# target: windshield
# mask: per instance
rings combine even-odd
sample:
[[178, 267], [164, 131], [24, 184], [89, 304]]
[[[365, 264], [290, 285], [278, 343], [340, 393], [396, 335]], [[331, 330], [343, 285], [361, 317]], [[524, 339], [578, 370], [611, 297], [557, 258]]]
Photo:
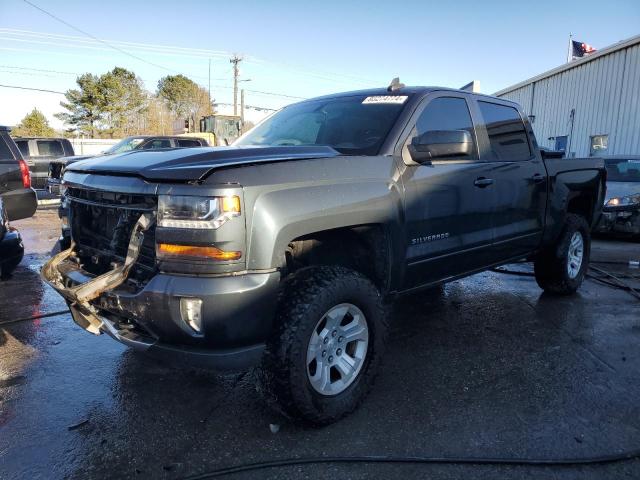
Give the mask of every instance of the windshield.
[[407, 100], [407, 96], [351, 96], [304, 102], [286, 107], [269, 118], [235, 142], [235, 145], [256, 145], [279, 146], [318, 145], [329, 146], [344, 154], [351, 155], [376, 155]]
[[640, 159], [609, 159], [605, 161], [608, 177], [608, 181], [625, 182], [640, 182]]
[[136, 147], [143, 142], [144, 138], [136, 137], [127, 137], [114, 145], [108, 149], [103, 153], [107, 154], [111, 154], [120, 153], [132, 150]]

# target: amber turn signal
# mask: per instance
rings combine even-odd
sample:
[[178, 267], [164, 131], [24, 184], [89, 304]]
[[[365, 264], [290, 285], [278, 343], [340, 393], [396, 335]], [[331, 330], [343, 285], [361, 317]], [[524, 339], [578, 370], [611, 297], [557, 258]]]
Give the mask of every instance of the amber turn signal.
[[222, 198], [222, 211], [226, 213], [240, 213], [240, 198], [237, 196], [227, 196]]
[[162, 244], [158, 244], [158, 253], [160, 254], [174, 256], [197, 257], [208, 258], [221, 261], [227, 261], [236, 260], [241, 259], [242, 253], [237, 251], [225, 251], [213, 246], [197, 246], [183, 245], [160, 243]]

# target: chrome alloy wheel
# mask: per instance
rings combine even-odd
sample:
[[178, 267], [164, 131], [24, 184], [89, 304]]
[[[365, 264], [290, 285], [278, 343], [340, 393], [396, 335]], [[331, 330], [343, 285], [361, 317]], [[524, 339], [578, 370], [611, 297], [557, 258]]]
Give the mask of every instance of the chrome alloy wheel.
[[567, 259], [567, 268], [568, 276], [572, 279], [577, 277], [583, 261], [584, 255], [584, 242], [582, 234], [576, 230], [571, 237]]
[[369, 333], [366, 318], [360, 309], [351, 303], [342, 303], [331, 308], [320, 320], [316, 325], [311, 336], [307, 350], [306, 365], [308, 378], [312, 386], [318, 393], [328, 396], [336, 395], [342, 392], [354, 382], [363, 366], [367, 353], [369, 338]]

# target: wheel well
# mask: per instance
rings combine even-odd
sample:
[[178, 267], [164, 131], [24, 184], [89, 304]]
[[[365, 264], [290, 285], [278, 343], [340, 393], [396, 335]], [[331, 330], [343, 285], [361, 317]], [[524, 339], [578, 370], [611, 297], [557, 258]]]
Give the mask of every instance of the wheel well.
[[593, 200], [590, 196], [586, 195], [579, 195], [570, 199], [567, 206], [567, 213], [577, 214], [584, 217], [589, 224], [591, 223], [593, 214]]
[[355, 270], [367, 276], [381, 290], [386, 290], [388, 283], [390, 250], [387, 233], [381, 225], [361, 225], [359, 226], [347, 227], [312, 233], [295, 239], [289, 243], [285, 256], [287, 273], [312, 265], [341, 265]]

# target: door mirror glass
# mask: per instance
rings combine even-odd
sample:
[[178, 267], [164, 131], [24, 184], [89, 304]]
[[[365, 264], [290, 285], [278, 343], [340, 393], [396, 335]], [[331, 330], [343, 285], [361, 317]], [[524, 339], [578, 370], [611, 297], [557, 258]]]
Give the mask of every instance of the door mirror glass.
[[473, 150], [473, 143], [472, 138], [469, 132], [465, 130], [431, 130], [419, 135], [413, 137], [408, 147], [411, 158], [414, 162], [421, 163], [427, 163], [432, 160], [437, 159], [455, 158], [466, 157], [472, 154]]

